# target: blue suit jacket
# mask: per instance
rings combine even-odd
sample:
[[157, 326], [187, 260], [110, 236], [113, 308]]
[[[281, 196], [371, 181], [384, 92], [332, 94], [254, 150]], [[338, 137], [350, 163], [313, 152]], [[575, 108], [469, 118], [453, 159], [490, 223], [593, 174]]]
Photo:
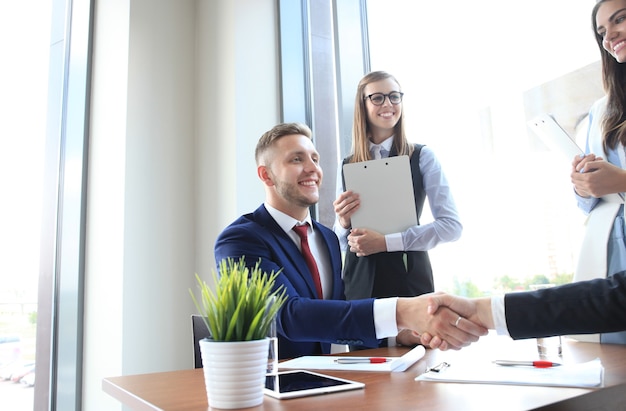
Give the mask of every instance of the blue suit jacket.
[[333, 231], [313, 220], [313, 228], [324, 237], [332, 268], [332, 293], [330, 298], [323, 300], [317, 298], [313, 280], [303, 257], [296, 245], [271, 216], [263, 205], [252, 213], [241, 216], [231, 224], [219, 235], [215, 245], [215, 257], [217, 264], [225, 258], [233, 258], [237, 260], [244, 255], [247, 266], [253, 267], [260, 259], [260, 268], [268, 273], [282, 270], [276, 281], [276, 286], [284, 285], [289, 298], [277, 316], [277, 326], [279, 337], [279, 359], [292, 358], [304, 355], [316, 355], [330, 353], [330, 343], [377, 347], [379, 342], [376, 338], [373, 317], [373, 299], [345, 301], [344, 286], [341, 277], [341, 256], [339, 242]]
[[626, 272], [621, 272], [607, 278], [572, 283], [556, 287], [543, 289], [531, 292], [509, 293], [505, 295], [505, 309], [507, 325], [510, 335], [515, 339], [556, 335], [615, 332], [626, 330]]

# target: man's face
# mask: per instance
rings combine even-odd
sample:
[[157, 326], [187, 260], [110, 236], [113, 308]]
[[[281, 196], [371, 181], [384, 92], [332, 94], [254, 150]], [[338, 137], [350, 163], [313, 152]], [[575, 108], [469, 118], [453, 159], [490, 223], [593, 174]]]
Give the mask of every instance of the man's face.
[[302, 212], [319, 201], [319, 189], [323, 176], [323, 172], [319, 164], [319, 155], [310, 139], [302, 135], [287, 135], [275, 141], [268, 156], [269, 161], [266, 166], [259, 166], [259, 175], [269, 188], [269, 203], [274, 207], [298, 219]]

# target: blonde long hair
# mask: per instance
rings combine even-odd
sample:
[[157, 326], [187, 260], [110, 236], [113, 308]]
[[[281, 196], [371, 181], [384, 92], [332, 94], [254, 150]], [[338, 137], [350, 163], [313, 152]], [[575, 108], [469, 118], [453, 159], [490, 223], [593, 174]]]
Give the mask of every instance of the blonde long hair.
[[[366, 86], [371, 83], [387, 79], [391, 79], [400, 86], [400, 84], [393, 75], [383, 71], [375, 71], [369, 73], [362, 78], [358, 85], [355, 100], [352, 134], [352, 155], [350, 161], [351, 163], [372, 160], [369, 150], [369, 124], [367, 120], [366, 102], [364, 92]], [[415, 146], [408, 143], [405, 133], [404, 122], [404, 110], [402, 105], [400, 117], [394, 128], [394, 137], [393, 146], [398, 155], [411, 155]]]

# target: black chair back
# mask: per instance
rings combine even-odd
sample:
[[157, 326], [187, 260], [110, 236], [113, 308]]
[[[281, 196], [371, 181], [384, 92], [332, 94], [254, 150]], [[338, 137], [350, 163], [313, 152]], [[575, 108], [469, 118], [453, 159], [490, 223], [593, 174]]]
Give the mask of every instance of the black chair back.
[[194, 368], [202, 368], [202, 361], [199, 343], [200, 339], [212, 337], [201, 315], [191, 315], [192, 323], [192, 330], [194, 353]]

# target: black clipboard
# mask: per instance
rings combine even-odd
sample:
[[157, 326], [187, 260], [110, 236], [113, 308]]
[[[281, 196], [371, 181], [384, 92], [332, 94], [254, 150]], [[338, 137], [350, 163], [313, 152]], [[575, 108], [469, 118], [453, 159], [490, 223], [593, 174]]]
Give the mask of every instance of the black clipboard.
[[359, 194], [361, 202], [360, 208], [353, 215], [351, 219], [352, 228], [368, 228], [383, 234], [402, 232], [412, 226], [417, 225], [417, 217], [409, 156], [395, 156], [382, 159], [344, 164], [343, 169], [346, 190], [351, 190]]

